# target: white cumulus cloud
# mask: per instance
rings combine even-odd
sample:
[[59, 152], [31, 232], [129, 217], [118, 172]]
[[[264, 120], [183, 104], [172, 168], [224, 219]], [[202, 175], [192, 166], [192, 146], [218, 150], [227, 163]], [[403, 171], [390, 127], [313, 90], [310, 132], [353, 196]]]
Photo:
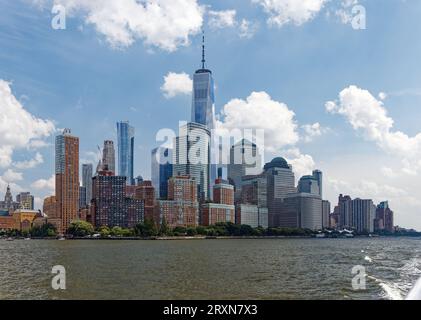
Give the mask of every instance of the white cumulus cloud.
[[55, 127], [52, 121], [40, 119], [29, 113], [14, 96], [11, 89], [10, 83], [0, 79], [0, 167], [6, 168], [12, 164], [12, 157], [15, 150], [27, 148], [34, 141], [38, 141], [44, 139], [54, 133]]
[[229, 131], [237, 129], [243, 130], [246, 129], [257, 129], [264, 130], [265, 151], [275, 153], [281, 150], [283, 147], [296, 144], [299, 139], [295, 118], [295, 114], [286, 104], [274, 100], [265, 92], [252, 92], [246, 100], [238, 99], [234, 99], [228, 102], [223, 108], [217, 124], [219, 129], [224, 129]]
[[21, 181], [23, 180], [23, 175], [21, 172], [17, 172], [11, 169], [7, 169], [3, 174], [1, 178], [2, 178], [2, 180], [8, 183], [11, 183]]
[[164, 83], [161, 88], [161, 90], [167, 99], [172, 98], [179, 95], [189, 95], [192, 93], [193, 81], [187, 73], [179, 73], [169, 72], [164, 78]]
[[[63, 5], [70, 16], [81, 16], [87, 25], [93, 25], [98, 33], [102, 35], [112, 47], [123, 48], [128, 47], [139, 39], [144, 41], [147, 45], [157, 47], [167, 51], [175, 51], [178, 47], [188, 45], [190, 36], [200, 33], [203, 22], [204, 8], [198, 4], [197, 0], [103, 0], [45, 0], [49, 5], [53, 3]], [[36, 3], [40, 0], [32, 0]]]
[[307, 124], [302, 126], [302, 128], [304, 132], [303, 140], [306, 142], [310, 142], [314, 140], [315, 138], [320, 136], [324, 134], [327, 130], [327, 129], [322, 127], [320, 123], [317, 122], [313, 124]]
[[40, 179], [31, 184], [31, 187], [35, 189], [50, 192], [54, 192], [55, 188], [55, 175], [53, 175], [48, 179]]
[[402, 160], [403, 168], [403, 172], [410, 174], [416, 174], [421, 168], [421, 133], [411, 137], [404, 133], [394, 129], [394, 121], [388, 114], [383, 102], [377, 99], [368, 91], [353, 85], [340, 92], [338, 101], [330, 101], [326, 103], [326, 110], [331, 113], [343, 115], [354, 129], [360, 133], [366, 140], [375, 142], [381, 149], [390, 154], [398, 157]]
[[261, 5], [269, 16], [268, 22], [271, 24], [276, 25], [280, 27], [288, 24], [301, 25], [313, 19], [322, 9], [329, 0], [258, 0], [252, 0], [252, 2]]
[[14, 166], [19, 169], [31, 169], [36, 167], [44, 162], [43, 156], [38, 152], [37, 152], [34, 158], [29, 160], [21, 161], [14, 163]]
[[232, 10], [216, 11], [210, 10], [208, 13], [209, 18], [209, 22], [208, 23], [211, 28], [218, 29], [224, 28], [231, 27], [235, 26], [237, 22], [236, 19], [236, 10]]

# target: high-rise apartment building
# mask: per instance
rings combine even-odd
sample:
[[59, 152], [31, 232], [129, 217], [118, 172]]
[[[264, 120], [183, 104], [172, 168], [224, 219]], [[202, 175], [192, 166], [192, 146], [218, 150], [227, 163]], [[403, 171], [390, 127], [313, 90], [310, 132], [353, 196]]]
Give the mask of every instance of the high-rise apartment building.
[[115, 176], [113, 172], [109, 171], [103, 171], [93, 178], [93, 199], [94, 223], [96, 227], [104, 226], [113, 227], [118, 226], [124, 228], [131, 228], [144, 221], [144, 200], [140, 200], [127, 197], [126, 192], [126, 176]]
[[105, 142], [104, 140], [103, 152], [102, 161], [102, 165], [104, 169], [112, 172], [116, 175], [115, 158], [115, 151], [114, 142], [110, 140], [106, 140]]
[[152, 150], [151, 159], [151, 170], [152, 184], [155, 189], [156, 197], [159, 199], [167, 199], [168, 195], [168, 180], [172, 177], [173, 173], [172, 156], [172, 149], [168, 148], [159, 147]]
[[159, 224], [159, 217], [156, 217], [154, 213], [155, 211], [155, 189], [151, 181], [141, 181], [136, 187], [135, 195], [135, 199], [142, 200], [144, 201], [144, 216], [145, 220], [151, 220], [158, 224]]
[[376, 215], [376, 207], [371, 199], [359, 199], [359, 198], [352, 200], [350, 196], [343, 196], [342, 193], [339, 197], [338, 209], [339, 213], [339, 222], [337, 226], [338, 228], [353, 229], [359, 232], [374, 232], [374, 222]]
[[73, 220], [77, 219], [79, 206], [79, 138], [71, 135], [70, 129], [65, 129], [62, 134], [56, 136], [55, 149], [55, 179], [56, 201], [56, 215], [60, 222], [56, 227], [59, 233], [65, 233]]
[[127, 184], [131, 185], [135, 185], [134, 178], [134, 139], [135, 131], [134, 127], [130, 126], [128, 121], [117, 122], [118, 155], [118, 175], [123, 176], [127, 178]]
[[199, 225], [199, 206], [197, 194], [197, 184], [195, 180], [185, 176], [178, 177], [173, 177], [169, 180], [168, 189], [168, 200], [157, 200], [157, 208], [160, 218], [160, 223], [165, 222], [169, 227], [173, 228], [178, 226], [189, 227], [189, 226], [194, 227]]

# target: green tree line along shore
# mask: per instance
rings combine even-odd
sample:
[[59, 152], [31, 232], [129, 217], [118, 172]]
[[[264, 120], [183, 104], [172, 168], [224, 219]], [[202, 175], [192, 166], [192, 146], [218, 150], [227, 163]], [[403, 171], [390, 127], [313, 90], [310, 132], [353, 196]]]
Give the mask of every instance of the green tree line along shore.
[[[197, 236], [216, 237], [268, 237], [272, 236], [299, 237], [308, 237], [315, 236], [317, 233], [307, 229], [287, 228], [271, 228], [265, 229], [261, 227], [256, 228], [246, 225], [239, 225], [231, 223], [219, 223], [213, 226], [183, 227], [170, 228], [164, 220], [159, 228], [153, 221], [146, 220], [145, 222], [137, 225], [133, 228], [129, 229], [118, 227], [111, 227], [104, 226], [96, 228], [90, 223], [83, 221], [76, 221], [71, 224], [67, 232], [68, 237], [87, 238], [94, 236], [97, 238], [142, 238], [165, 237], [193, 237]], [[46, 224], [39, 227], [35, 227], [27, 231], [20, 232], [16, 230], [0, 231], [0, 236], [5, 237], [21, 237], [44, 238], [56, 238], [58, 235], [55, 228], [52, 224]], [[421, 236], [420, 232], [398, 232], [393, 234], [383, 233], [378, 235], [385, 236]], [[338, 231], [331, 230], [327, 233], [329, 237], [337, 237], [341, 235]], [[356, 234], [354, 235], [368, 235], [368, 233]]]

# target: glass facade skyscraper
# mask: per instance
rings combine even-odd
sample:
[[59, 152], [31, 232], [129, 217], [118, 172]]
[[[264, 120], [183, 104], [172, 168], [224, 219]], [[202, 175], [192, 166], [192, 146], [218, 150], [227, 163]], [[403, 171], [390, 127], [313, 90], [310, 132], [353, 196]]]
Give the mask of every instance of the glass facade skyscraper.
[[134, 178], [134, 137], [135, 131], [134, 127], [130, 126], [128, 121], [117, 122], [117, 129], [118, 151], [118, 172], [119, 176], [127, 177], [127, 184], [131, 185], [135, 185]]
[[201, 124], [206, 126], [210, 130], [214, 129], [215, 125], [215, 103], [214, 86], [214, 82], [211, 70], [205, 68], [205, 51], [204, 38], [203, 36], [202, 55], [202, 68], [196, 71], [193, 77], [192, 111], [192, 122]]
[[204, 201], [208, 200], [210, 197], [210, 148], [209, 150], [211, 133], [206, 126], [196, 123], [188, 123], [180, 128], [180, 135], [175, 138], [174, 145], [175, 148], [173, 154], [173, 177], [188, 176], [196, 181], [198, 189], [197, 193], [199, 200]]
[[161, 147], [152, 150], [151, 159], [151, 170], [152, 184], [155, 189], [155, 193], [157, 198], [162, 199], [167, 199], [168, 195], [168, 181], [172, 176], [173, 172], [172, 159], [172, 149]]
[[[91, 164], [83, 164], [82, 167], [82, 185], [85, 189], [85, 195], [83, 195], [84, 201], [80, 201], [81, 207], [85, 207], [85, 206], [89, 205], [92, 199], [92, 185], [93, 169], [93, 165]], [[82, 195], [79, 196], [82, 198]]]

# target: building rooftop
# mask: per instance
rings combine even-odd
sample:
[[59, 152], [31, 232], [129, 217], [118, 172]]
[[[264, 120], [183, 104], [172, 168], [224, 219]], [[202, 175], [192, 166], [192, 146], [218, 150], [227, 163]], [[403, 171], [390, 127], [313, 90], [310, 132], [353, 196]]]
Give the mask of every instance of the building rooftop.
[[278, 158], [275, 158], [264, 166], [264, 170], [268, 170], [272, 168], [279, 168], [290, 169], [290, 167], [288, 163], [285, 159], [281, 157], [276, 157]]

